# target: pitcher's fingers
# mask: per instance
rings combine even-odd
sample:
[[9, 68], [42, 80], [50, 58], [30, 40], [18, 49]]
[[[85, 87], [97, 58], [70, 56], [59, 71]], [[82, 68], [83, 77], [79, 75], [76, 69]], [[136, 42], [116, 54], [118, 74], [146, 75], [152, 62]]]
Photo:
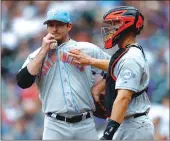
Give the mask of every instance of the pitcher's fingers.
[[51, 43], [50, 45], [50, 49], [55, 49], [57, 45], [57, 43]]
[[56, 40], [52, 39], [47, 41], [49, 44], [53, 43], [57, 43]]
[[46, 39], [54, 39], [56, 37], [50, 33], [49, 34], [48, 33], [46, 37], [48, 38]]

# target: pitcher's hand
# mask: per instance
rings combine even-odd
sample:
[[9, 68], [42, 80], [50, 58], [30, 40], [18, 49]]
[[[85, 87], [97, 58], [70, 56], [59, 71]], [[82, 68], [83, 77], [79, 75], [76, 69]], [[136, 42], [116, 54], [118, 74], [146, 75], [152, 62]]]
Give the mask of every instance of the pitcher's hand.
[[47, 52], [51, 49], [54, 49], [57, 45], [57, 41], [55, 40], [55, 36], [50, 33], [49, 33], [44, 37], [43, 38], [41, 47], [41, 51], [43, 51]]

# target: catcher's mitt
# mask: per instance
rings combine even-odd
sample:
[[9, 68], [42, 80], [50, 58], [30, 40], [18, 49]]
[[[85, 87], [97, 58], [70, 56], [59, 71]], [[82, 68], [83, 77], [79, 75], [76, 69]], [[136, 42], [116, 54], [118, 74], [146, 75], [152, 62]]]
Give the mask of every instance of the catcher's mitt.
[[101, 100], [98, 102], [93, 101], [95, 102], [96, 111], [92, 113], [95, 115], [94, 116], [98, 117], [99, 118], [106, 119], [107, 118], [106, 109], [104, 105], [104, 102], [105, 94], [101, 94], [99, 99]]

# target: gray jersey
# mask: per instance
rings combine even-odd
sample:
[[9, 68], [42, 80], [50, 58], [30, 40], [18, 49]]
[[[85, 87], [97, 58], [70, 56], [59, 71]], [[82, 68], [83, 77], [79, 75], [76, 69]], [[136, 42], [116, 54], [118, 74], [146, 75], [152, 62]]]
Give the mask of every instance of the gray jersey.
[[[115, 88], [118, 89], [127, 89], [131, 90], [135, 92], [139, 92], [143, 90], [148, 86], [149, 82], [149, 67], [147, 62], [144, 57], [141, 50], [135, 47], [131, 47], [127, 53], [119, 60], [114, 69], [114, 75], [115, 75], [117, 79]], [[126, 115], [126, 116], [129, 115], [137, 113], [141, 113], [145, 112], [149, 110], [151, 106], [149, 99], [145, 91], [144, 93], [135, 98], [134, 97], [129, 105]]]
[[[82, 113], [86, 111], [90, 111], [95, 110], [95, 106], [91, 94], [90, 90], [94, 82], [94, 77], [95, 77], [92, 73], [92, 71], [99, 73], [102, 71], [91, 66], [83, 66], [72, 63], [72, 58], [68, 56], [68, 51], [72, 49], [79, 49], [88, 55], [94, 58], [103, 59], [110, 59], [110, 56], [95, 45], [87, 42], [77, 42], [71, 39], [67, 42], [62, 44], [55, 49], [50, 51], [46, 57], [43, 64], [41, 72], [36, 78], [36, 82], [39, 88], [40, 94], [40, 98], [42, 102], [42, 109], [44, 113], [51, 112], [59, 113], [62, 115], [74, 115]], [[40, 48], [29, 55], [27, 59], [22, 68], [26, 66], [37, 54], [39, 52]]]

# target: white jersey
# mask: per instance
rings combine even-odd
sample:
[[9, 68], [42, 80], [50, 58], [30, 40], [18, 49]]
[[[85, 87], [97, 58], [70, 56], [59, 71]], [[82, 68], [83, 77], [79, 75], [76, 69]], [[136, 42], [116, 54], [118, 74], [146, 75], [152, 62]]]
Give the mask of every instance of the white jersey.
[[[95, 77], [92, 73], [92, 71], [97, 73], [101, 73], [102, 71], [98, 69], [91, 66], [85, 66], [74, 64], [72, 62], [72, 58], [66, 53], [72, 49], [80, 49], [81, 51], [94, 58], [101, 59], [105, 59], [110, 60], [110, 56], [95, 45], [91, 43], [85, 42], [77, 42], [71, 39], [67, 42], [62, 44], [55, 49], [50, 51], [46, 57], [43, 64], [41, 72], [38, 75], [36, 79], [36, 83], [39, 89], [40, 93], [40, 98], [42, 102], [42, 109], [44, 113], [52, 112], [59, 113], [62, 115], [74, 115], [82, 113], [88, 111], [94, 111], [95, 107], [91, 93], [91, 88], [94, 82], [94, 77]], [[28, 65], [29, 62], [36, 56], [40, 49], [40, 48], [31, 54], [30, 54], [22, 67], [23, 68]]]
[[[131, 47], [125, 55], [119, 60], [114, 69], [114, 75], [115, 75], [117, 79], [115, 87], [117, 89], [127, 89], [131, 90], [135, 92], [139, 92], [143, 90], [148, 86], [149, 82], [149, 77], [150, 79], [149, 72], [149, 67], [147, 62], [142, 52], [139, 48], [133, 47]], [[132, 99], [131, 103], [129, 104], [126, 116], [129, 115], [137, 113], [141, 113], [149, 111], [149, 110], [151, 106], [150, 101], [145, 91], [144, 93]]]

